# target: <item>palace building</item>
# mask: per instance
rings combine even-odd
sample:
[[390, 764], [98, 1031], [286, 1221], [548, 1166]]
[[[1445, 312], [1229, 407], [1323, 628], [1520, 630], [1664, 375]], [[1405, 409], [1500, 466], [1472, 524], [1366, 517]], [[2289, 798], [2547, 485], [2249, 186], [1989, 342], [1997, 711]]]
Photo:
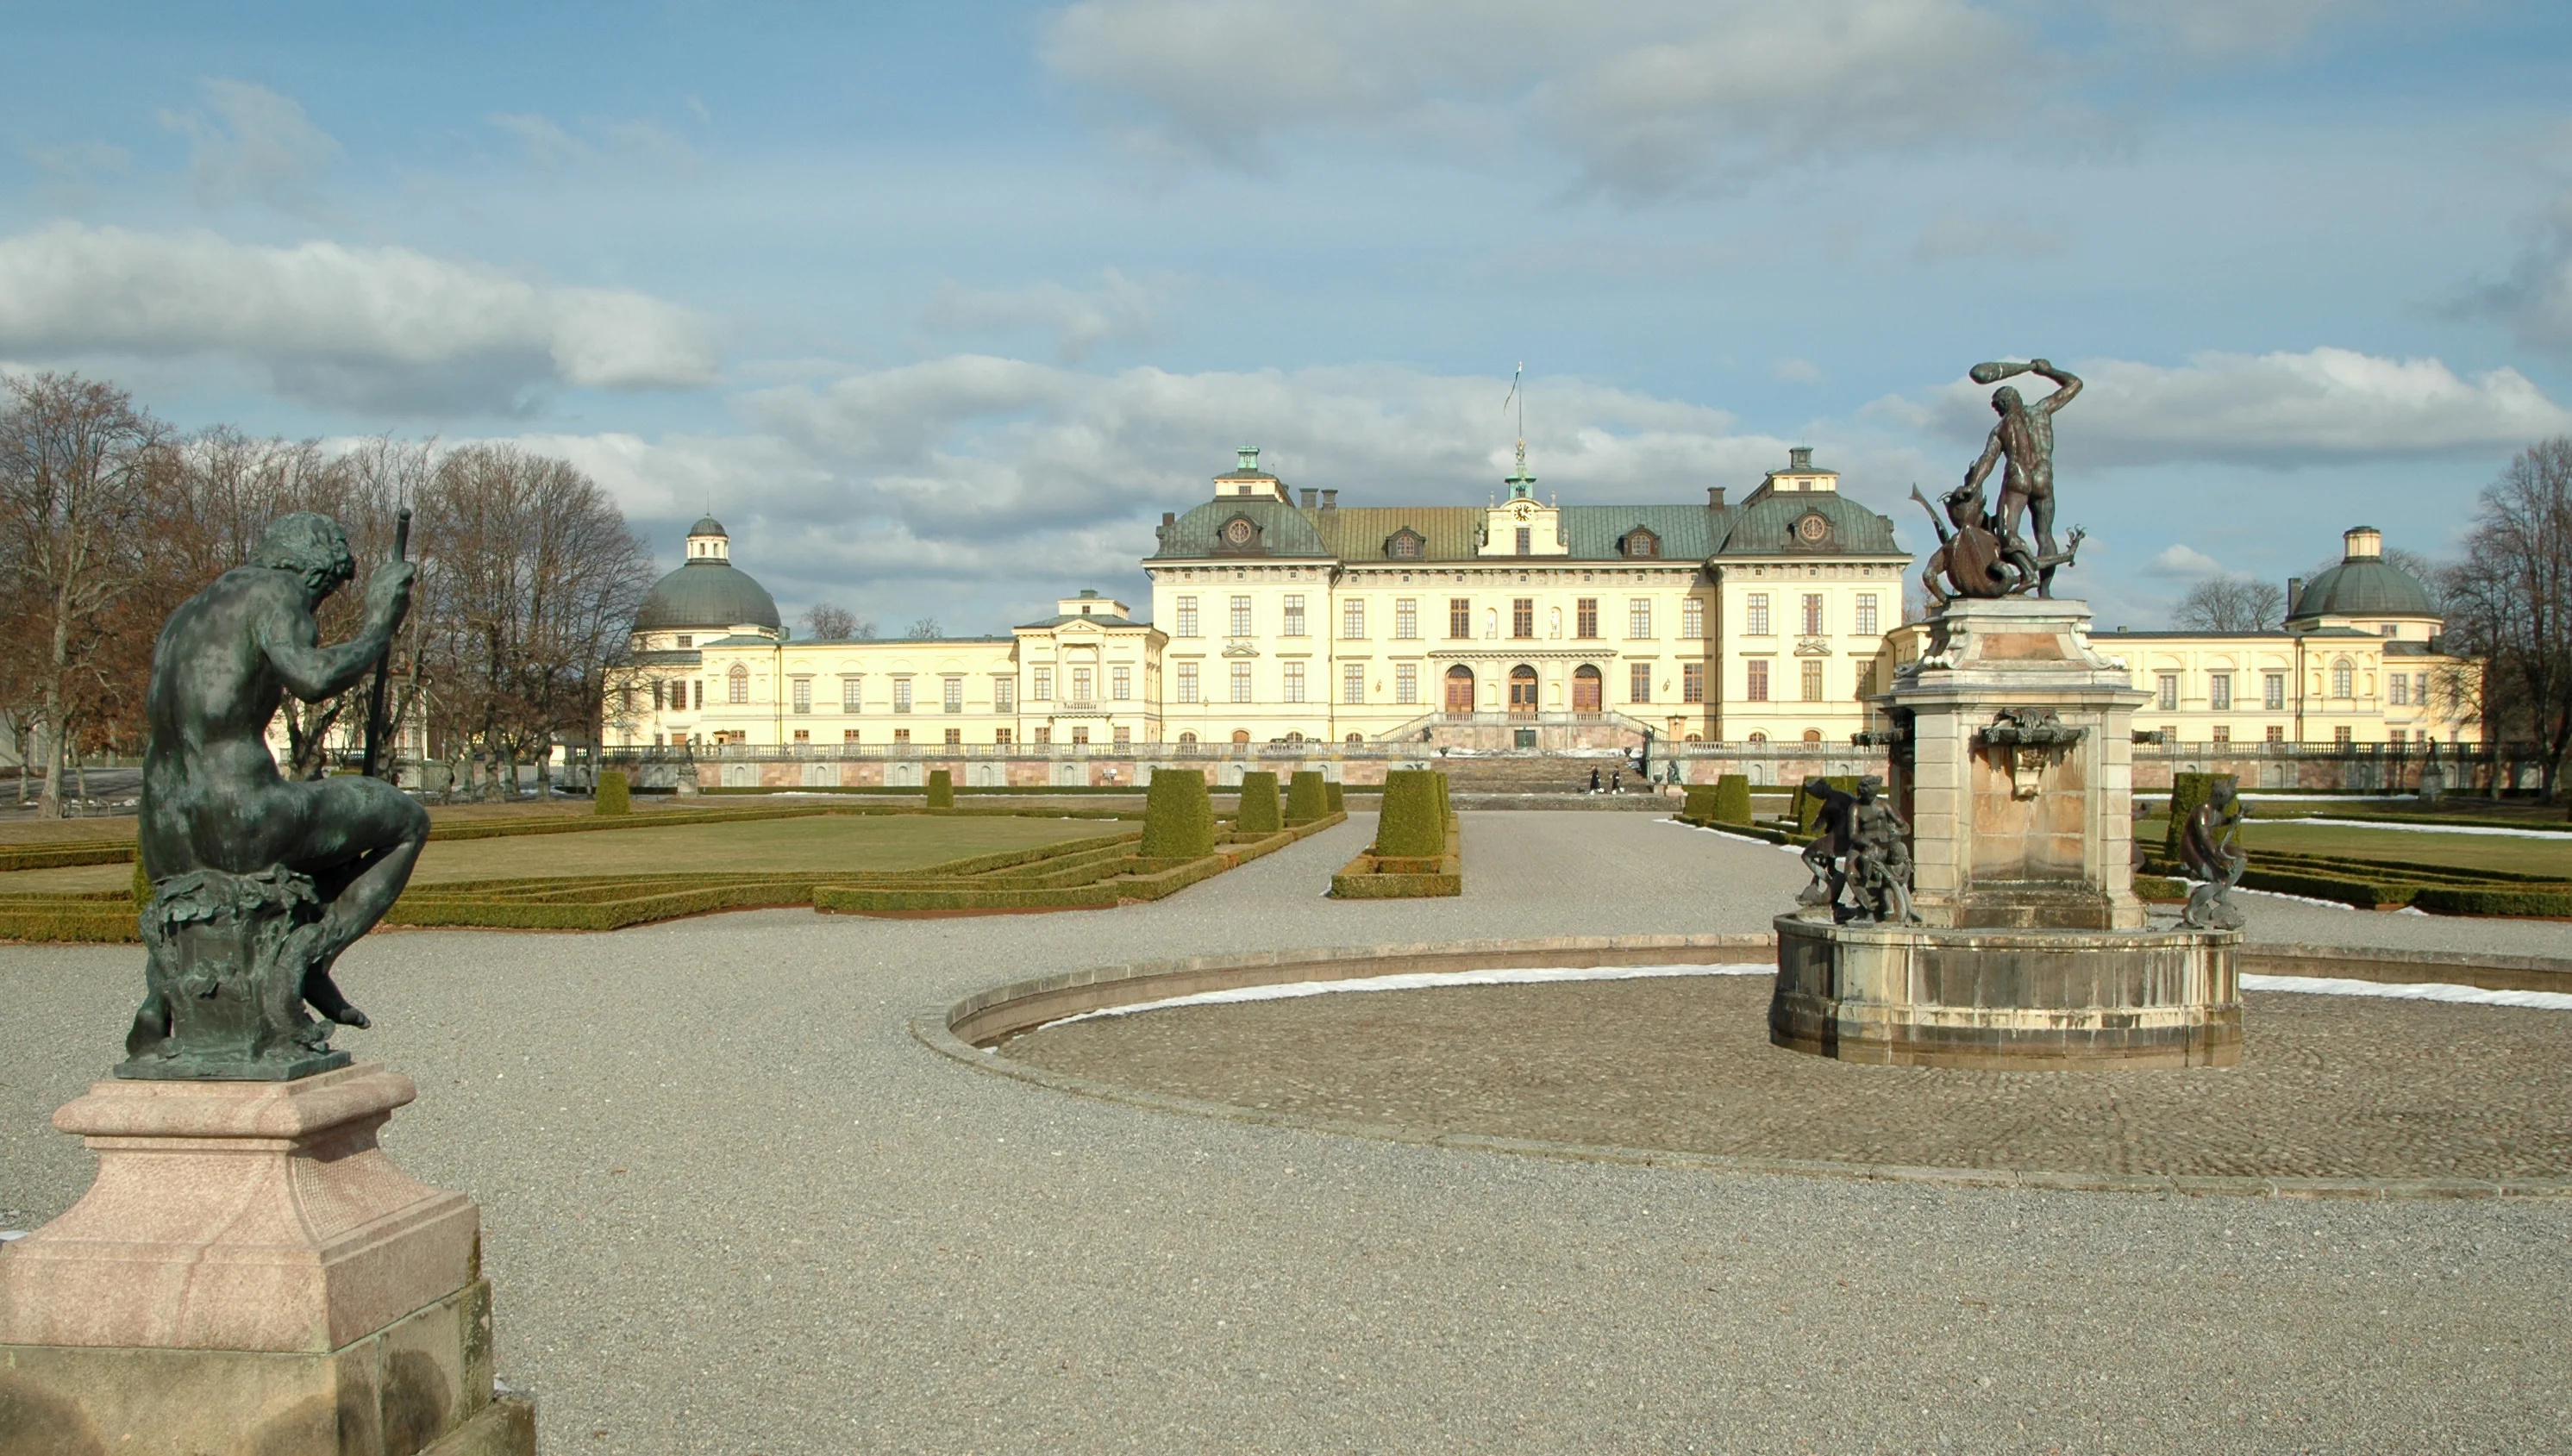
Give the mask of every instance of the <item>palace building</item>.
[[[1840, 493], [1838, 476], [1800, 447], [1734, 503], [1722, 486], [1687, 504], [1565, 506], [1539, 496], [1524, 459], [1486, 506], [1341, 503], [1339, 489], [1292, 489], [1245, 448], [1198, 505], [1164, 514], [1150, 557], [1151, 621], [1090, 590], [1058, 600], [1054, 615], [991, 637], [796, 642], [767, 591], [732, 563], [728, 533], [709, 516], [689, 531], [683, 564], [658, 582], [635, 620], [631, 655], [606, 704], [609, 745], [782, 747], [827, 760], [834, 748], [983, 754], [1079, 746], [1102, 754], [1283, 742], [1545, 749], [1661, 743], [1846, 745], [1864, 729], [1897, 662], [1918, 653], [1918, 631], [1900, 627], [1907, 554], [1886, 518]], [[2477, 740], [2473, 666], [2445, 655], [2425, 589], [2382, 558], [2379, 532], [2347, 532], [2345, 561], [2295, 590], [2284, 627], [2261, 633], [2098, 633], [2154, 698], [2136, 722], [2177, 741], [2338, 744]], [[829, 762], [815, 761], [806, 781], [835, 782]]]

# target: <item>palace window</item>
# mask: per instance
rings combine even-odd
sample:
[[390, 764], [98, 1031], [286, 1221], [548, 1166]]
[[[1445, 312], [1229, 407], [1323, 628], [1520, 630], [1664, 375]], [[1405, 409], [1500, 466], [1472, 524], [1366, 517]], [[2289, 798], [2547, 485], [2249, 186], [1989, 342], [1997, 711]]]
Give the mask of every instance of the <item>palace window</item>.
[[1396, 603], [1395, 638], [1402, 640], [1415, 640], [1419, 638], [1417, 603], [1416, 599], [1398, 599]]
[[1289, 703], [1299, 704], [1305, 702], [1305, 664], [1301, 662], [1289, 662], [1283, 665], [1284, 700]]
[[749, 701], [750, 673], [745, 665], [735, 664], [727, 675], [729, 703], [733, 705], [746, 705]]
[[1076, 746], [1086, 746], [1089, 741], [1089, 729], [1085, 727], [1074, 727], [1071, 730], [1071, 743]]
[[1396, 702], [1405, 705], [1416, 705], [1419, 701], [1419, 690], [1418, 665], [1410, 663], [1396, 665]]
[[1421, 538], [1415, 534], [1405, 531], [1396, 534], [1389, 543], [1389, 556], [1399, 559], [1419, 559], [1422, 554], [1423, 543]]
[[2394, 706], [2408, 706], [2409, 700], [2407, 674], [2395, 673], [2388, 677], [2388, 702]]
[[1752, 702], [1767, 702], [1770, 698], [1769, 674], [1770, 664], [1767, 660], [1753, 659], [1746, 663], [1745, 699]]
[[700, 711], [704, 709], [705, 685], [702, 680], [695, 680], [692, 685], [693, 708]]
[[1289, 637], [1306, 637], [1305, 598], [1301, 595], [1289, 595], [1284, 598], [1284, 618], [1283, 635]]
[[1630, 559], [1655, 558], [1659, 555], [1657, 538], [1648, 530], [1638, 529], [1628, 534], [1624, 541], [1624, 554]]
[[1004, 746], [1010, 745], [1013, 740], [1013, 730], [1007, 727], [995, 728], [993, 741], [995, 745]]
[[2412, 675], [2414, 704], [2424, 708], [2429, 706], [2431, 702], [2430, 688], [2430, 676], [2426, 671]]
[[2214, 711], [2230, 711], [2232, 707], [2232, 676], [2228, 673], [2210, 674], [2209, 687], [2209, 708]]
[[2212, 741], [2219, 743], [2230, 743], [2230, 726], [2218, 725], [2212, 728]]
[[856, 743], [861, 741], [861, 730], [854, 728], [844, 729], [843, 741], [847, 743]]
[[1344, 603], [1343, 612], [1342, 637], [1347, 640], [1362, 640], [1367, 636], [1366, 623], [1366, 602], [1362, 599], [1351, 599]]
[[1802, 634], [1808, 636], [1818, 636], [1824, 634], [1824, 597], [1820, 594], [1804, 594], [1802, 598]]
[[2353, 697], [2353, 666], [2347, 659], [2334, 660], [2331, 670], [2331, 697], [2335, 699], [2347, 699]]
[[1365, 701], [1366, 664], [1350, 663], [1343, 666], [1343, 703], [1351, 705], [1362, 705]]
[[962, 728], [950, 727], [944, 730], [944, 744], [950, 747], [957, 747], [962, 745]]
[[2350, 726], [2340, 725], [2333, 728], [2333, 743], [2335, 748], [2346, 750], [2352, 743], [2352, 729]]
[[1235, 663], [1231, 665], [1230, 681], [1231, 701], [1237, 704], [1246, 704], [1252, 702], [1251, 666], [1246, 663]]
[[841, 678], [841, 700], [843, 713], [856, 714], [862, 712], [864, 676], [853, 676]]
[[1051, 726], [1040, 726], [1033, 728], [1032, 742], [1036, 745], [1042, 746], [1051, 745]]
[[1652, 613], [1649, 599], [1638, 598], [1629, 600], [1628, 638], [1633, 639], [1648, 639], [1652, 637]]
[[995, 677], [993, 681], [995, 711], [1001, 713], [1014, 713], [1016, 706], [1015, 679], [1011, 677]]
[[1767, 593], [1751, 593], [1746, 597], [1745, 616], [1745, 634], [1754, 637], [1764, 637], [1770, 635], [1769, 615], [1769, 598]]
[[897, 749], [905, 747], [911, 743], [911, 732], [909, 728], [905, 728], [896, 729], [894, 733], [894, 742]]
[[1807, 661], [1801, 663], [1801, 683], [1802, 701], [1810, 703], [1821, 702], [1823, 697], [1823, 666], [1819, 661]]
[[1092, 670], [1086, 667], [1077, 667], [1070, 670], [1070, 702], [1084, 704], [1095, 702]]
[[812, 680], [808, 678], [797, 678], [792, 680], [790, 689], [792, 711], [799, 714], [808, 714], [812, 712]]
[[1229, 609], [1230, 625], [1230, 637], [1245, 638], [1252, 635], [1251, 598], [1247, 596], [1235, 596], [1230, 599]]
[[694, 646], [692, 634], [678, 634], [675, 639], [675, 646], [680, 649], [687, 649]]
[[1513, 601], [1512, 634], [1513, 639], [1532, 639], [1535, 635], [1535, 604], [1533, 599], [1521, 598]]
[[894, 705], [896, 714], [910, 714], [913, 708], [913, 679], [905, 677], [894, 680]]
[[1124, 666], [1117, 666], [1110, 670], [1110, 696], [1113, 701], [1130, 701], [1132, 697], [1131, 684], [1131, 668]]
[[2267, 726], [2264, 731], [2264, 741], [2269, 744], [2282, 744], [2284, 740], [2284, 730], [2282, 726]]
[[1600, 637], [1598, 598], [1584, 598], [1576, 600], [1576, 639], [1596, 640]]
[[1532, 554], [1532, 528], [1523, 526], [1516, 529], [1515, 538], [1515, 554], [1524, 557]]
[[2285, 676], [2279, 673], [2263, 674], [2262, 687], [2262, 706], [2265, 711], [2274, 712], [2283, 711], [2285, 694]]
[[1199, 664], [1192, 662], [1184, 662], [1177, 665], [1177, 701], [1186, 704], [1199, 703]]
[[2179, 706], [2179, 675], [2165, 672], [2157, 677], [2157, 707], [2164, 712], [2176, 711]]
[[1195, 638], [1199, 636], [1198, 599], [1193, 596], [1178, 597], [1176, 605], [1177, 625], [1176, 637], [1184, 638]]
[[1682, 664], [1681, 702], [1688, 704], [1702, 704], [1705, 700], [1705, 664], [1692, 662]]
[[1651, 700], [1651, 667], [1649, 663], [1637, 662], [1629, 666], [1629, 701], [1636, 704], [1648, 704]]
[[1701, 599], [1691, 597], [1682, 600], [1679, 637], [1686, 640], [1701, 640], [1704, 636], [1703, 603]]
[[1454, 598], [1449, 601], [1450, 628], [1449, 633], [1450, 639], [1470, 639], [1472, 635], [1471, 604], [1469, 598]]
[[1053, 669], [1049, 666], [1036, 666], [1031, 669], [1031, 700], [1039, 702], [1051, 701], [1053, 694]]
[[652, 692], [653, 708], [657, 713], [665, 708], [665, 686], [662, 681], [655, 679], [652, 684]]
[[1859, 635], [1868, 636], [1879, 635], [1878, 597], [1873, 593], [1859, 595], [1856, 600], [1856, 631]]
[[964, 707], [964, 686], [962, 677], [946, 677], [942, 683], [942, 706], [944, 711], [951, 714], [962, 713]]
[[1112, 739], [1114, 748], [1120, 752], [1129, 751], [1131, 744], [1131, 728], [1119, 726], [1113, 728]]

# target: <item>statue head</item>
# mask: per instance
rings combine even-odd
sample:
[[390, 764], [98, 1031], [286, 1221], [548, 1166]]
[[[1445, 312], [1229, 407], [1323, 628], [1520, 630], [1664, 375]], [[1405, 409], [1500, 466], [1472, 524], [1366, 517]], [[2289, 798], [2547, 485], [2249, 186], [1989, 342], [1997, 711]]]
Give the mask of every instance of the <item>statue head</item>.
[[1855, 790], [1858, 800], [1862, 803], [1871, 803], [1885, 786], [1885, 781], [1880, 775], [1865, 775], [1858, 778]]
[[343, 532], [336, 522], [319, 513], [298, 511], [284, 516], [272, 523], [252, 553], [250, 565], [297, 573], [303, 580], [308, 594], [317, 604], [354, 575], [354, 564]]
[[1960, 486], [1943, 496], [1951, 523], [1960, 528], [1973, 525], [1979, 525], [1983, 516], [1981, 491], [1971, 487]]
[[1996, 413], [2005, 417], [2024, 411], [2023, 397], [2015, 386], [2004, 385], [1993, 393], [1991, 403]]

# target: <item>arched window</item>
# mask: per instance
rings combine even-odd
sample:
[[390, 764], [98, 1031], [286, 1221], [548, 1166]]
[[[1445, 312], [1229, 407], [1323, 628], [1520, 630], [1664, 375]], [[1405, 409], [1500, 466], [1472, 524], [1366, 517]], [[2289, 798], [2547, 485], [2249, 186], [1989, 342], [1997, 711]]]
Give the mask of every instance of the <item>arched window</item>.
[[1528, 716], [1539, 712], [1538, 690], [1538, 676], [1531, 666], [1521, 665], [1512, 669], [1508, 677], [1509, 697], [1509, 710], [1513, 715]]
[[1695, 743], [1703, 740], [1700, 734], [1691, 732], [1685, 735], [1684, 742]]
[[1445, 711], [1450, 714], [1472, 714], [1475, 710], [1475, 677], [1470, 669], [1460, 664], [1450, 668], [1445, 676]]
[[734, 705], [745, 705], [749, 703], [750, 673], [746, 665], [736, 664], [728, 672], [728, 702]]
[[1598, 667], [1585, 665], [1576, 670], [1573, 681], [1573, 707], [1575, 712], [1594, 714], [1601, 712], [1603, 705], [1603, 679]]
[[1818, 728], [1807, 728], [1802, 735], [1802, 741], [1808, 745], [1818, 745], [1822, 740], [1822, 734]]
[[1747, 741], [1754, 745], [1764, 745], [1769, 741], [1765, 732], [1755, 731], [1748, 735]]
[[1353, 731], [1346, 734], [1344, 741], [1349, 745], [1355, 746], [1363, 743], [1363, 733]]
[[2331, 670], [2331, 697], [2335, 699], [2346, 699], [2352, 697], [2353, 683], [2353, 666], [2349, 659], [2342, 658], [2334, 661]]
[[1196, 733], [1192, 731], [1183, 731], [1178, 738], [1178, 744], [1182, 750], [1193, 750], [1198, 744], [1198, 738]]
[[1236, 745], [1247, 745], [1250, 741], [1250, 733], [1245, 729], [1235, 729], [1231, 735], [1231, 742]]

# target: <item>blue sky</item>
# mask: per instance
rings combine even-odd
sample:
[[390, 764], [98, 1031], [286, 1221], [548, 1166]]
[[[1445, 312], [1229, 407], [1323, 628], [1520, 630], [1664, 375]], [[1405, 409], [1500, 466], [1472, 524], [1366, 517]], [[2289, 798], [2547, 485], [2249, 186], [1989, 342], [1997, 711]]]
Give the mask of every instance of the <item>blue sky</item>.
[[1957, 479], [1990, 417], [1962, 371], [1981, 358], [2044, 353], [2092, 381], [2059, 422], [2063, 515], [2092, 533], [2075, 585], [2109, 625], [2159, 623], [2196, 573], [2288, 575], [2335, 553], [2339, 527], [2370, 521], [2399, 545], [2441, 553], [2510, 452], [2572, 420], [2572, 7], [2479, 0], [1808, 0], [1804, 4], [1084, 0], [1072, 5], [94, 6], [18, 10], [10, 107], [0, 114], [0, 368], [68, 367], [117, 379], [181, 427], [230, 421], [256, 433], [515, 438], [581, 462], [674, 565], [680, 528], [710, 503], [789, 612], [826, 599], [895, 629], [927, 614], [964, 633], [1028, 619], [1081, 585], [1137, 595], [1157, 513], [1194, 503], [1245, 442], [1285, 478], [1361, 503], [1478, 503], [1508, 468], [1508, 374], [1526, 361], [1533, 468], [1566, 501], [1676, 501], [1748, 486], [1804, 443], [1918, 546], [1927, 533], [1906, 493]]

